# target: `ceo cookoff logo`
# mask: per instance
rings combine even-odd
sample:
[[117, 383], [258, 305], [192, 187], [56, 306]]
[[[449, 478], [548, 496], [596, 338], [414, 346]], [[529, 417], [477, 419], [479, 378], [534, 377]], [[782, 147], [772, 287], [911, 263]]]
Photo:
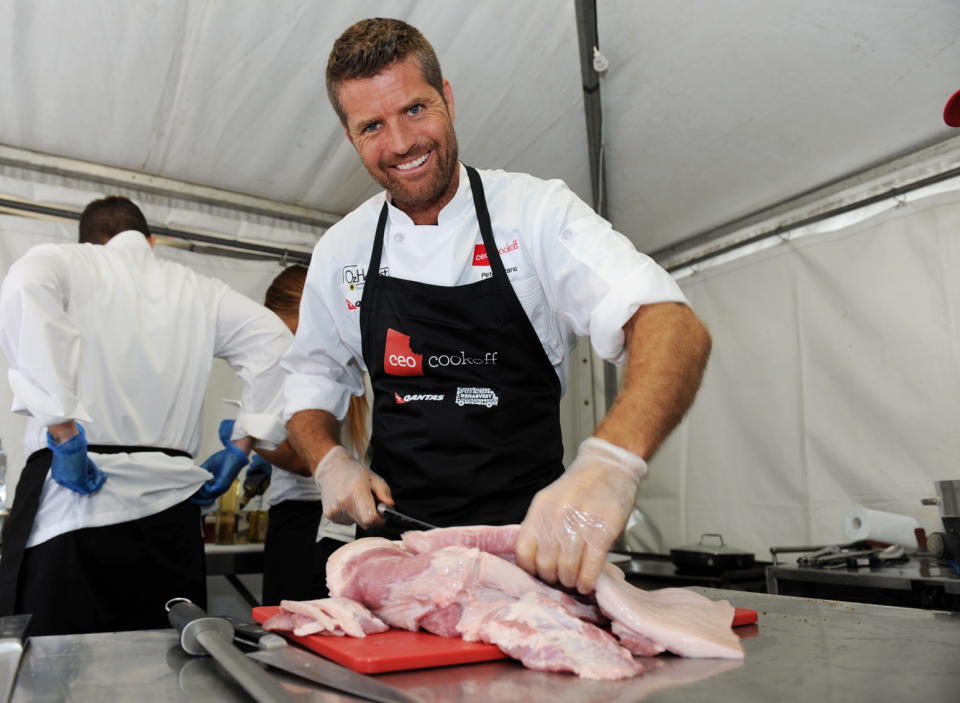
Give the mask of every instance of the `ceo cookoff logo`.
[[388, 328], [386, 338], [384, 357], [384, 369], [387, 374], [398, 376], [424, 376], [424, 365], [433, 369], [448, 367], [482, 365], [497, 365], [498, 352], [487, 352], [480, 356], [468, 356], [463, 349], [457, 352], [429, 355], [425, 361], [422, 354], [414, 353], [411, 348], [410, 337], [392, 328]]
[[388, 327], [386, 339], [384, 359], [384, 369], [387, 374], [398, 376], [423, 376], [423, 356], [413, 352], [410, 345], [410, 336]]

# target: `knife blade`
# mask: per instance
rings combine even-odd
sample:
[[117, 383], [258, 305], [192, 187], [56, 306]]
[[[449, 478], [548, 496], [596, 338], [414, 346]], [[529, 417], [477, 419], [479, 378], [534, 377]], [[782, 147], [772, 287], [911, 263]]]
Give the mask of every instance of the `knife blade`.
[[408, 516], [383, 503], [377, 503], [377, 512], [388, 522], [400, 527], [404, 527], [413, 530], [430, 530], [437, 529], [436, 526], [430, 524]]
[[24, 643], [31, 618], [31, 614], [23, 614], [0, 617], [0, 703], [8, 703], [12, 695], [24, 647]]
[[233, 626], [223, 618], [211, 617], [186, 598], [175, 598], [166, 603], [169, 621], [180, 633], [180, 643], [185, 652], [192, 655], [210, 655], [259, 703], [288, 703], [292, 700], [282, 686], [263, 669], [252, 662], [232, 644], [234, 632]]
[[372, 677], [357, 672], [288, 644], [286, 639], [263, 629], [254, 623], [229, 616], [224, 617], [235, 628], [234, 641], [257, 649], [246, 654], [250, 658], [325, 686], [379, 703], [422, 703], [422, 699]]

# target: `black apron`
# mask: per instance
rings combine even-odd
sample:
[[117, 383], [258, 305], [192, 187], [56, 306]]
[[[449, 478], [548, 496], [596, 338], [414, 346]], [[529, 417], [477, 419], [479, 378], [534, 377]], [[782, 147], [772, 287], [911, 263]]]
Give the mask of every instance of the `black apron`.
[[[31, 634], [57, 634], [166, 627], [162, 604], [177, 593], [166, 594], [170, 589], [191, 591], [179, 594], [205, 601], [205, 584], [196, 579], [205, 573], [199, 508], [186, 501], [154, 515], [115, 525], [80, 529], [57, 536], [37, 546], [26, 549], [52, 459], [49, 448], [35, 451], [28, 459], [17, 485], [15, 498], [3, 531], [2, 556], [0, 560], [0, 615], [32, 612]], [[186, 451], [150, 447], [89, 445], [89, 453], [111, 453], [157, 451], [173, 456], [191, 457]], [[126, 587], [136, 578], [135, 588]], [[142, 599], [149, 612], [139, 605]]]
[[[388, 211], [386, 202], [381, 211], [361, 303], [360, 318], [363, 355], [374, 393], [370, 467], [388, 482], [399, 511], [438, 526], [481, 524], [500, 525], [521, 522], [535, 493], [563, 473], [559, 410], [561, 391], [559, 379], [507, 276], [495, 243], [480, 176], [467, 166], [479, 228], [492, 276], [468, 285], [445, 287], [379, 275]], [[364, 532], [395, 538], [399, 532], [387, 527]]]

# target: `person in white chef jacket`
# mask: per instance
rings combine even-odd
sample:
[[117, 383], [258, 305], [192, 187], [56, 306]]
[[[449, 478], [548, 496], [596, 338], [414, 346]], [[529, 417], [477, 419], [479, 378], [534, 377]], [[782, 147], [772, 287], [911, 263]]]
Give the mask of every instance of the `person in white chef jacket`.
[[[10, 268], [0, 290], [0, 344], [7, 359], [15, 412], [28, 416], [24, 450], [28, 456], [5, 528], [0, 573], [0, 614], [32, 613], [31, 634], [64, 634], [168, 627], [164, 605], [169, 598], [185, 597], [205, 606], [205, 572], [200, 509], [229, 487], [254, 444], [267, 452], [286, 438], [280, 415], [282, 372], [277, 362], [292, 336], [275, 315], [218, 280], [203, 276], [187, 267], [157, 258], [143, 213], [128, 198], [112, 196], [90, 203], [80, 217], [80, 244], [36, 246]], [[225, 359], [243, 380], [242, 409], [222, 450], [197, 465], [203, 400], [214, 356]]]
[[[329, 556], [346, 542], [353, 540], [355, 532], [354, 525], [340, 525], [322, 517], [322, 497], [304, 461], [299, 457], [291, 457], [286, 462], [286, 469], [273, 470], [266, 499], [270, 509], [264, 551], [263, 584], [263, 605], [278, 605], [281, 600], [310, 600], [327, 596], [326, 563]], [[300, 304], [307, 271], [306, 267], [295, 265], [286, 268], [275, 277], [266, 291], [264, 305], [278, 316], [294, 334], [298, 326]], [[364, 456], [369, 434], [367, 401], [362, 395], [351, 398], [344, 427], [344, 444], [357, 456]]]
[[[437, 526], [523, 523], [516, 546], [517, 564], [545, 580], [590, 593], [610, 547], [627, 520], [650, 457], [686, 411], [696, 394], [710, 350], [710, 336], [671, 277], [568, 189], [564, 183], [520, 173], [473, 169], [460, 162], [454, 128], [454, 94], [429, 43], [417, 29], [395, 19], [368, 19], [352, 25], [336, 40], [327, 65], [327, 91], [348, 139], [373, 179], [385, 188], [332, 226], [316, 245], [311, 262], [295, 342], [282, 362], [287, 372], [285, 413], [291, 444], [307, 460], [324, 497], [324, 513], [334, 520], [358, 523], [359, 533], [396, 537], [398, 530], [380, 520], [375, 503], [395, 504], [399, 511]], [[604, 359], [626, 364], [624, 387], [609, 412], [564, 470], [558, 405], [577, 336], [590, 336], [594, 350]], [[370, 467], [338, 445], [337, 425], [366, 370], [374, 387]]]

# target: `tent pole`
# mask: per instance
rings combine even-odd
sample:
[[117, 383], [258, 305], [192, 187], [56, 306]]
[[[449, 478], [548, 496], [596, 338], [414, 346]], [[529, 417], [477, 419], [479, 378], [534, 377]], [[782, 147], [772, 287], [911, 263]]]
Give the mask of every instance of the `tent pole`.
[[[603, 146], [603, 120], [600, 79], [600, 75], [594, 67], [594, 51], [599, 48], [596, 0], [575, 0], [577, 26], [590, 171], [591, 191], [595, 211], [602, 217], [607, 218], [606, 180], [604, 173]], [[617, 369], [610, 363], [601, 361], [592, 353], [593, 379], [594, 419], [597, 423], [613, 402], [618, 390]]]

